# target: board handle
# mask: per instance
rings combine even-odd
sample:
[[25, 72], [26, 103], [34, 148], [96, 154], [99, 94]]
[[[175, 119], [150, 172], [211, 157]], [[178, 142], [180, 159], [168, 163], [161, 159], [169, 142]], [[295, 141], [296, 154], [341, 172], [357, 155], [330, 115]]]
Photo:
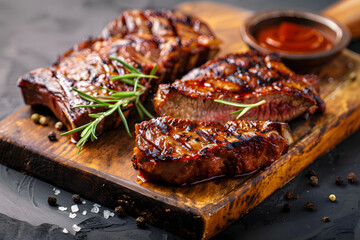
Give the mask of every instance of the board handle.
[[347, 26], [351, 33], [352, 37], [352, 39], [355, 39], [360, 37], [360, 1], [358, 0], [341, 0], [322, 11], [323, 16], [328, 16], [337, 20], [344, 25]]

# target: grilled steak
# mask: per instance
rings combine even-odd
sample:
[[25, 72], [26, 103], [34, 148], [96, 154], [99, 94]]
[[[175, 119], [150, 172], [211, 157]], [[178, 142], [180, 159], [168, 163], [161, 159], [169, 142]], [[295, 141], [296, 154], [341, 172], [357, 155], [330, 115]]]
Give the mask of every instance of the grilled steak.
[[186, 183], [191, 183], [212, 177], [222, 175], [233, 176], [250, 172], [262, 167], [267, 167], [287, 151], [289, 146], [293, 141], [286, 123], [276, 123], [268, 121], [230, 121], [224, 124], [217, 122], [202, 122], [172, 118], [167, 116], [136, 124], [136, 141], [137, 145], [134, 149], [134, 166], [140, 169], [140, 173], [145, 179], [179, 185]]
[[[89, 104], [72, 89], [76, 88], [90, 95], [108, 95], [109, 93], [100, 87], [104, 87], [119, 91], [132, 91], [133, 87], [119, 81], [110, 81], [110, 75], [123, 75], [129, 72], [119, 63], [109, 59], [109, 56], [117, 56], [148, 75], [152, 69], [157, 63], [158, 67], [158, 83], [164, 79], [171, 80], [191, 68], [204, 62], [215, 55], [218, 50], [219, 42], [207, 26], [198, 19], [171, 11], [132, 10], [123, 12], [121, 16], [107, 25], [99, 37], [82, 42], [60, 56], [53, 66], [34, 70], [20, 77], [18, 84], [23, 94], [25, 102], [30, 105], [40, 104], [49, 107], [56, 116], [60, 120], [70, 129], [80, 126], [92, 120], [88, 117], [88, 113], [100, 111], [104, 109], [72, 108], [77, 105]], [[97, 126], [98, 132], [117, 126], [121, 120], [115, 113]], [[144, 78], [139, 81], [148, 88], [151, 87]], [[128, 116], [130, 105], [123, 109]]]
[[224, 121], [234, 120], [236, 116], [228, 113], [238, 110], [238, 108], [213, 102], [214, 98], [241, 103], [254, 103], [266, 99], [266, 103], [247, 112], [241, 119], [246, 120], [260, 120], [287, 121], [306, 113], [313, 114], [316, 110], [325, 111], [325, 105], [319, 97], [319, 79], [314, 75], [297, 75], [280, 62], [278, 55], [272, 54], [264, 56], [254, 51], [244, 53], [230, 54], [224, 57], [211, 60], [200, 67], [191, 71], [181, 79], [176, 81], [170, 85], [161, 84], [154, 99], [154, 107], [159, 116], [168, 116], [204, 121]]

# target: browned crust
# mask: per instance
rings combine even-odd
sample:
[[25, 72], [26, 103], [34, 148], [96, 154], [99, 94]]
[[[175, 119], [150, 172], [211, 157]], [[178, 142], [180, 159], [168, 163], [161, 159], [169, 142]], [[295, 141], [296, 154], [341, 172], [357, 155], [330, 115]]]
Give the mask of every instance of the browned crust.
[[140, 170], [141, 175], [149, 180], [165, 182], [178, 185], [198, 181], [212, 177], [222, 175], [228, 175], [232, 176], [251, 172], [259, 168], [268, 166], [285, 153], [292, 141], [291, 135], [286, 124], [269, 122], [250, 122], [240, 121], [223, 124], [216, 122], [200, 122], [183, 119], [176, 119], [169, 117], [163, 117], [136, 124], [137, 146], [134, 150], [134, 163]]

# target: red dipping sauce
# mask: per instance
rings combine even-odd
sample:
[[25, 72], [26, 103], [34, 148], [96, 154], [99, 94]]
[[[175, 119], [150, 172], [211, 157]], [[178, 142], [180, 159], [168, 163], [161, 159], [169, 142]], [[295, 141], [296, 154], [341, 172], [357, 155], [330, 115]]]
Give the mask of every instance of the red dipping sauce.
[[333, 43], [325, 36], [318, 29], [297, 24], [289, 22], [282, 22], [281, 24], [273, 26], [260, 30], [256, 37], [256, 39], [260, 45], [269, 49], [277, 51], [295, 53], [301, 54], [304, 53], [310, 53], [317, 52], [329, 49], [333, 46]]

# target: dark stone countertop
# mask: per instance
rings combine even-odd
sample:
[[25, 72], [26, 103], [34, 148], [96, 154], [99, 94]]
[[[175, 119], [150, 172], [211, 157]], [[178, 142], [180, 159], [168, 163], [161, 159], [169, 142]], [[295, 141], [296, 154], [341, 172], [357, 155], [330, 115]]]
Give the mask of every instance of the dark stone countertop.
[[[256, 208], [214, 238], [217, 239], [360, 239], [360, 185], [358, 180], [355, 184], [350, 184], [345, 180], [348, 172], [354, 172], [360, 176], [360, 131], [358, 131], [322, 157], [317, 160], [287, 185], [277, 191]], [[45, 1], [36, 0], [30, 1], [21, 0], [17, 1], [0, 0], [0, 105], [0, 120], [25, 105], [16, 83], [19, 76], [35, 68], [49, 65], [63, 52], [90, 35], [97, 35], [106, 23], [117, 17], [122, 10], [129, 8], [151, 9], [170, 8], [182, 2], [174, 0], [135, 0], [126, 2], [86, 0], [72, 1], [68, 0], [58, 1], [53, 0]], [[54, 186], [37, 179], [0, 165], [0, 239], [176, 239], [181, 238], [151, 226], [143, 230], [136, 227], [134, 218], [129, 217], [104, 219], [102, 206], [100, 213], [90, 213], [94, 203], [87, 201], [80, 205], [80, 211], [75, 219], [69, 219], [69, 211], [62, 212], [49, 206], [46, 197], [54, 194]], [[300, 1], [278, 0], [274, 1], [260, 0], [245, 0], [241, 1], [227, 0], [222, 2], [257, 11], [274, 8], [293, 8], [318, 11], [331, 4], [334, 0], [319, 1], [307, 0]], [[69, 209], [73, 204], [70, 193], [60, 189], [58, 201]], [[319, 186], [313, 187], [309, 185], [307, 173], [310, 169], [314, 169], [319, 179]], [[300, 195], [299, 199], [285, 200], [284, 195], [288, 190]], [[305, 204], [309, 201], [315, 202], [316, 210], [312, 212], [305, 210]], [[344, 176], [345, 186], [336, 186], [335, 181], [337, 176]], [[360, 40], [349, 45], [352, 50], [360, 52]], [[72, 229], [73, 223], [81, 226], [82, 230], [74, 236]], [[291, 210], [287, 213], [282, 210], [283, 204], [290, 202]], [[338, 199], [333, 203], [327, 199], [332, 192]], [[326, 223], [321, 220], [326, 216], [330, 216], [330, 222]], [[67, 228], [71, 234], [62, 233], [63, 228]], [[81, 214], [84, 210], [88, 210], [85, 216]]]

